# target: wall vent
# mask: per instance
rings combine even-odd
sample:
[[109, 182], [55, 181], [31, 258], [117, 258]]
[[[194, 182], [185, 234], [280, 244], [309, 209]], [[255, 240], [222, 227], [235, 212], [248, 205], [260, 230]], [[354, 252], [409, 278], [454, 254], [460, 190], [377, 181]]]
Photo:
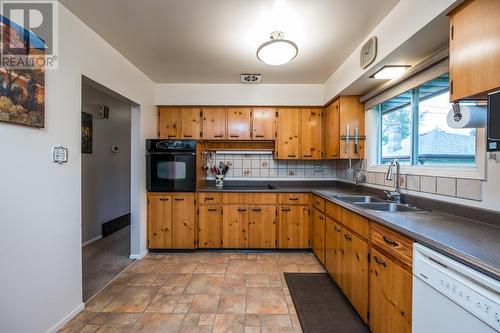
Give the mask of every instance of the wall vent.
[[262, 76], [261, 74], [251, 73], [243, 73], [241, 74], [240, 75], [240, 79], [242, 83], [251, 84], [261, 83]]

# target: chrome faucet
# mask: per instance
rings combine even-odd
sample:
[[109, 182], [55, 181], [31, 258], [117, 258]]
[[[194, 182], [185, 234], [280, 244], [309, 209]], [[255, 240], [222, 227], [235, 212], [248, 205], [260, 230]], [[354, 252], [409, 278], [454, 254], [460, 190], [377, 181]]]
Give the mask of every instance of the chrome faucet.
[[394, 159], [389, 163], [389, 167], [387, 173], [386, 179], [389, 180], [393, 180], [394, 172], [394, 166], [396, 166], [396, 186], [395, 191], [385, 191], [390, 200], [395, 202], [395, 203], [399, 204], [401, 203], [400, 182], [400, 163], [398, 159]]

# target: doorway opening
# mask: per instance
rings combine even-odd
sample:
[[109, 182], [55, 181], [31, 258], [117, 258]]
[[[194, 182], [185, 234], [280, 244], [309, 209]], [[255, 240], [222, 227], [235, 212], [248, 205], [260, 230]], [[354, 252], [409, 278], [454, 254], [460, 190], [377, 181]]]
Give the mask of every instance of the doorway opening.
[[131, 186], [131, 174], [132, 114], [134, 106], [131, 102], [115, 94], [84, 77], [82, 81], [82, 136], [81, 167], [82, 233], [82, 278], [83, 302], [87, 301], [134, 261], [130, 258]]

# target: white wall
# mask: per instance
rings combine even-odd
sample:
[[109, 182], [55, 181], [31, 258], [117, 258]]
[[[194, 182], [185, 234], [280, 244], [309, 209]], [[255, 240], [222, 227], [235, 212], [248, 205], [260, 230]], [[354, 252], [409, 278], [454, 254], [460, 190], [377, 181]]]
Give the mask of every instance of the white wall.
[[[141, 222], [131, 227], [143, 233], [132, 245], [132, 254], [141, 255], [145, 249], [145, 181], [144, 138], [154, 136], [155, 113], [152, 81], [148, 78], [63, 6], [59, 4], [59, 69], [46, 71], [46, 128], [38, 129], [0, 123], [0, 209], [0, 332], [32, 333], [49, 331], [63, 319], [82, 308], [81, 269], [81, 168], [80, 145], [81, 89], [81, 75], [83, 74], [139, 104], [141, 111], [134, 119], [141, 122], [132, 126], [141, 132], [134, 136], [133, 149], [132, 174], [141, 176], [132, 181], [133, 200], [131, 218]], [[63, 165], [51, 163], [51, 147], [58, 144], [69, 148], [69, 162]]]
[[280, 105], [303, 105], [314, 106], [323, 105], [323, 85], [319, 84], [261, 84], [257, 85], [243, 84], [155, 84], [155, 99], [157, 105], [263, 105], [267, 106]]
[[[82, 111], [93, 115], [93, 151], [89, 154], [82, 154], [82, 244], [102, 235], [102, 224], [116, 218], [130, 213], [131, 157], [130, 153], [131, 147], [131, 119], [132, 105], [117, 99], [84, 83], [82, 89]], [[98, 118], [98, 105], [105, 105], [110, 107], [109, 118], [105, 119]], [[111, 151], [111, 145], [119, 145], [119, 152], [115, 153]]]

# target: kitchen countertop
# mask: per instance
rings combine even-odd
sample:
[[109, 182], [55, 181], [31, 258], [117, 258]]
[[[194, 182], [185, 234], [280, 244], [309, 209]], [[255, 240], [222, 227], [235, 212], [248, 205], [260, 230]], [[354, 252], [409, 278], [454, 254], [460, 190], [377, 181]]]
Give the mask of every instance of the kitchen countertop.
[[[500, 281], [500, 225], [482, 222], [435, 210], [431, 211], [407, 212], [384, 212], [365, 209], [358, 206], [338, 199], [337, 195], [374, 195], [370, 188], [361, 186], [357, 187], [344, 185], [334, 182], [271, 182], [276, 187], [271, 189], [264, 187], [268, 183], [252, 182], [236, 182], [222, 190], [217, 190], [214, 185], [197, 190], [201, 192], [297, 192], [311, 192], [345, 208], [407, 236], [420, 243], [446, 255], [466, 265], [476, 269]], [[257, 185], [252, 188], [245, 185]]]

